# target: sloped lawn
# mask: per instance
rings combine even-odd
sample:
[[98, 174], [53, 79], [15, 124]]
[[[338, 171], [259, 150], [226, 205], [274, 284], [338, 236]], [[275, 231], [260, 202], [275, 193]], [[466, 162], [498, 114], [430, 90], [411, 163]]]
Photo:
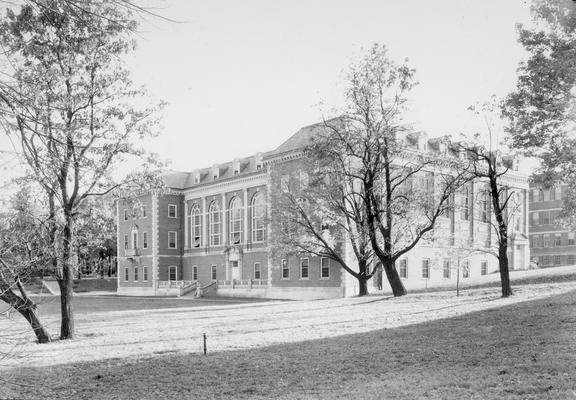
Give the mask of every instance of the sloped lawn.
[[496, 399], [576, 399], [576, 290], [563, 294], [406, 326], [309, 341], [244, 350], [213, 353], [206, 356], [195, 354], [162, 355], [148, 358], [117, 359], [39, 368], [12, 369], [3, 373], [4, 382], [0, 387], [0, 398], [51, 399], [255, 399]]

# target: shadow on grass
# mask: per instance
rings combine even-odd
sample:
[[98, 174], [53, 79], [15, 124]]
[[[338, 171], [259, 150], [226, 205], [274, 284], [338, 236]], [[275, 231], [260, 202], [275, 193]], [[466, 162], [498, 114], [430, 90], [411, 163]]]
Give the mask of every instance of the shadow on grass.
[[298, 399], [318, 398], [327, 399], [417, 399], [576, 399], [576, 297], [576, 291], [566, 294], [414, 325], [326, 339], [272, 346], [258, 349], [212, 353], [207, 356], [196, 354], [167, 354], [139, 360], [118, 359], [12, 371], [12, 379], [36, 388], [6, 386], [0, 390], [0, 396], [36, 399], [57, 398], [94, 399], [173, 399], [188, 398], [217, 399], [264, 399], [275, 398]]

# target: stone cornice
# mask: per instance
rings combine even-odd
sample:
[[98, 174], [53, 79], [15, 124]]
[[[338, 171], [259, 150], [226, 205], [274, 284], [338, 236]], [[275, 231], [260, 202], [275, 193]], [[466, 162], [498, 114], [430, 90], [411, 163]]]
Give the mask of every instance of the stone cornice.
[[229, 179], [184, 190], [183, 192], [186, 201], [187, 200], [195, 198], [204, 197], [220, 194], [224, 192], [239, 190], [249, 187], [264, 185], [268, 182], [268, 175], [265, 169], [261, 173], [249, 175], [250, 176], [238, 177]]

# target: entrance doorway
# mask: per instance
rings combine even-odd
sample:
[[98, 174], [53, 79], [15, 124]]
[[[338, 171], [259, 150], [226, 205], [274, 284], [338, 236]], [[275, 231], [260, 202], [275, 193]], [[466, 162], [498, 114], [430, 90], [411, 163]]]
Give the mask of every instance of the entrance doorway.
[[239, 261], [235, 260], [231, 260], [230, 263], [231, 268], [231, 272], [232, 280], [241, 280], [241, 275], [239, 265]]

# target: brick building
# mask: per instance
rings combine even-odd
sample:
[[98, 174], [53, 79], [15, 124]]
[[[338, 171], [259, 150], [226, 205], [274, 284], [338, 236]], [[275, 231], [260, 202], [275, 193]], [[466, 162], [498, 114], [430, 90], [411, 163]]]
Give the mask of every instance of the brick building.
[[576, 265], [576, 250], [575, 233], [562, 227], [556, 220], [562, 209], [563, 203], [563, 199], [567, 194], [567, 188], [564, 184], [548, 189], [543, 189], [539, 186], [535, 185], [531, 185], [530, 189], [530, 238], [531, 260], [541, 267]]
[[[358, 293], [357, 281], [332, 260], [309, 255], [283, 255], [273, 251], [270, 237], [273, 233], [270, 221], [276, 214], [272, 193], [289, 180], [300, 179], [304, 172], [301, 148], [324, 125], [316, 124], [300, 130], [275, 150], [190, 172], [175, 172], [163, 176], [169, 190], [166, 194], [141, 196], [137, 211], [126, 203], [118, 202], [118, 293], [124, 295], [180, 295], [199, 286], [205, 291], [215, 291], [219, 295], [298, 299], [327, 298], [349, 296]], [[485, 183], [471, 182], [454, 199], [455, 208], [434, 228], [438, 238], [419, 245], [398, 262], [397, 268], [408, 289], [455, 282], [457, 262], [460, 277], [464, 279], [497, 271], [497, 259], [483, 251], [472, 251], [475, 247], [486, 251], [496, 245], [491, 224], [490, 201], [485, 195]], [[511, 268], [525, 268], [529, 259], [527, 220], [527, 178], [515, 171], [507, 174], [508, 185], [514, 190], [518, 206], [515, 211], [515, 223], [511, 225]], [[439, 157], [456, 156], [434, 141], [421, 136], [412, 141], [413, 151], [436, 153]], [[388, 287], [381, 274], [376, 274], [369, 288]], [[470, 252], [454, 252], [456, 237]], [[353, 253], [348, 246], [343, 246], [344, 257], [353, 264]]]

